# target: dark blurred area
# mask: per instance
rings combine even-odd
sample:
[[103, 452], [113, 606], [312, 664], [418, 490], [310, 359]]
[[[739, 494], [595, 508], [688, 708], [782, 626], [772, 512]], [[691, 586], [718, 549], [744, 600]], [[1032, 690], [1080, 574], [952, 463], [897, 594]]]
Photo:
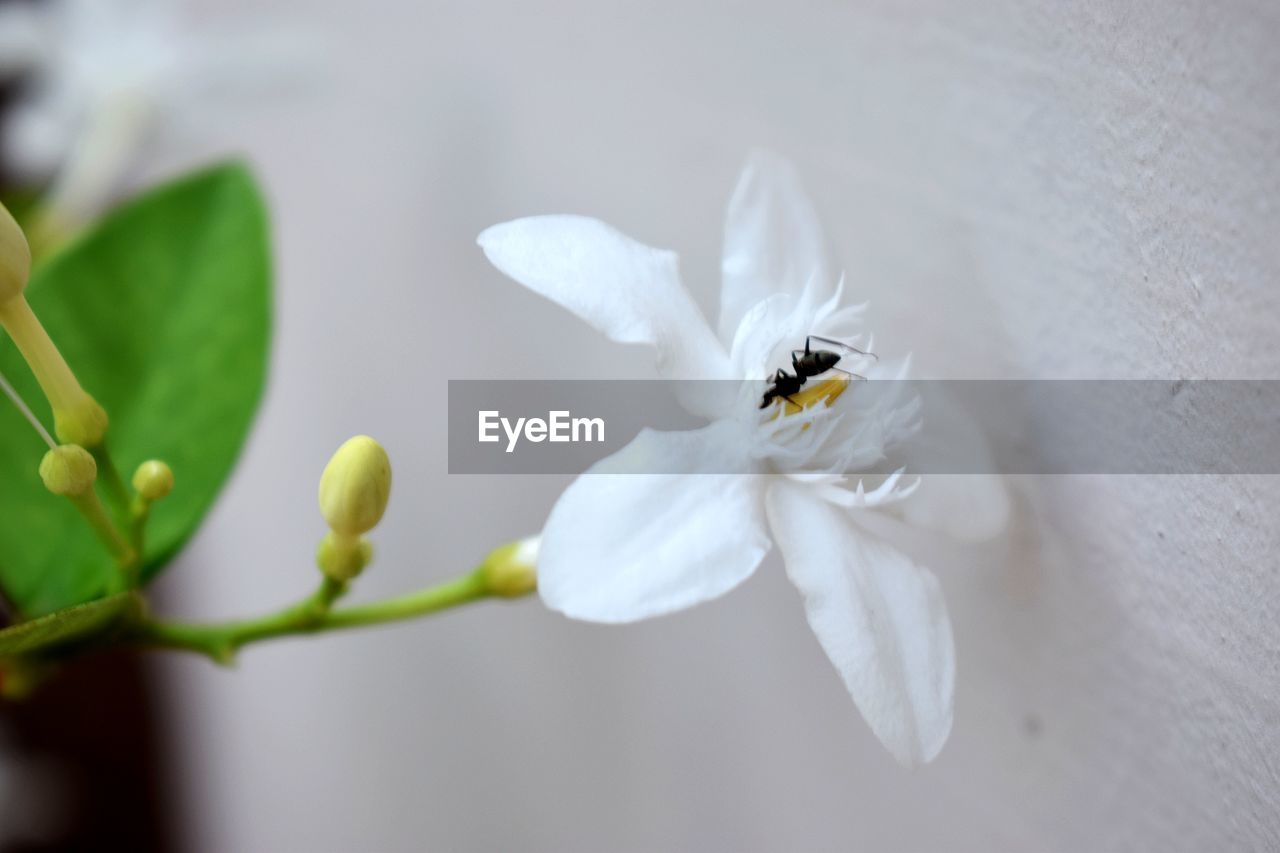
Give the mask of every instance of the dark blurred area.
[[175, 849], [181, 823], [177, 806], [180, 799], [164, 751], [165, 718], [154, 679], [138, 654], [119, 652], [88, 657], [72, 663], [35, 691], [27, 700], [0, 703], [0, 754], [4, 755], [5, 777], [0, 779], [0, 822], [6, 826], [0, 849], [4, 853], [43, 850], [101, 850], [162, 851]]

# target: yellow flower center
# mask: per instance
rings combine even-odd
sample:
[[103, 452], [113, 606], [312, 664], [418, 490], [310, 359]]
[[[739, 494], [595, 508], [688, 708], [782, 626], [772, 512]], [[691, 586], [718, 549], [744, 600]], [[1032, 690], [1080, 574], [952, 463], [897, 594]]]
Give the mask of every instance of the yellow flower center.
[[775, 413], [774, 420], [781, 415], [793, 415], [820, 403], [829, 408], [834, 402], [849, 386], [851, 379], [848, 375], [840, 374], [830, 378], [810, 384], [791, 396], [790, 399], [777, 398], [775, 402], [781, 406], [780, 415]]

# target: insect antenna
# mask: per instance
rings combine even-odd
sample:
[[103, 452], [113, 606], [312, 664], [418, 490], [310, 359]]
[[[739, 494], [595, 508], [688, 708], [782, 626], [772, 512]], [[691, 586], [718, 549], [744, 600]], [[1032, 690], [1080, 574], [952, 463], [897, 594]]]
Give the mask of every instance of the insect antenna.
[[841, 341], [816, 335], [808, 335], [810, 339], [819, 341], [841, 347], [845, 349], [860, 354], [858, 355], [868, 356], [878, 361], [879, 359], [878, 355], [873, 352], [865, 351]]

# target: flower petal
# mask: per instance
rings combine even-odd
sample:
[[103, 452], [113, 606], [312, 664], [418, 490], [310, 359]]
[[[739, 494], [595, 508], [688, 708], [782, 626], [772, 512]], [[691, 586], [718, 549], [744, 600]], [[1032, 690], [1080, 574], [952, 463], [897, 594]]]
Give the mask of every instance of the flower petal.
[[[559, 498], [544, 528], [539, 556], [539, 592], [547, 606], [573, 618], [599, 622], [628, 622], [675, 611], [721, 596], [751, 575], [771, 546], [764, 525], [761, 478], [756, 475], [697, 473], [730, 470], [722, 454], [739, 451], [743, 443], [726, 439], [724, 422], [687, 432], [642, 431], [631, 443], [578, 478]], [[689, 470], [679, 474], [627, 473], [656, 470], [652, 460], [661, 460], [661, 470]]]
[[511, 278], [573, 312], [616, 342], [650, 344], [658, 350], [660, 373], [669, 379], [729, 379], [728, 356], [681, 282], [675, 253], [642, 245], [601, 221], [581, 216], [555, 215], [520, 219], [490, 227], [477, 240], [494, 266]]
[[769, 488], [766, 504], [771, 528], [786, 561], [788, 574], [804, 596], [808, 621], [872, 730], [901, 763], [909, 766], [933, 760], [945, 742], [952, 726], [954, 682], [954, 645], [946, 607], [936, 577], [850, 522], [850, 516], [794, 482], [779, 480]]
[[38, 16], [30, 5], [5, 4], [0, 6], [0, 79], [6, 80], [12, 76], [27, 72], [40, 61], [46, 50]]
[[[857, 480], [855, 488], [851, 490], [828, 480], [817, 480], [811, 487], [817, 488], [822, 499], [832, 504], [845, 508], [871, 508], [896, 504], [908, 499], [916, 492], [922, 480], [918, 477], [907, 485], [899, 486], [905, 470], [900, 468], [887, 477], [877, 486], [867, 493], [862, 477]], [[792, 475], [792, 479], [797, 479], [797, 475]], [[837, 480], [845, 480], [842, 476]]]
[[721, 310], [718, 327], [721, 341], [733, 342], [739, 323], [749, 310], [760, 301], [780, 292], [790, 294], [797, 305], [804, 303], [809, 314], [817, 310], [835, 292], [828, 270], [827, 253], [820, 222], [791, 162], [769, 152], [756, 151], [749, 158], [728, 207], [723, 250]]

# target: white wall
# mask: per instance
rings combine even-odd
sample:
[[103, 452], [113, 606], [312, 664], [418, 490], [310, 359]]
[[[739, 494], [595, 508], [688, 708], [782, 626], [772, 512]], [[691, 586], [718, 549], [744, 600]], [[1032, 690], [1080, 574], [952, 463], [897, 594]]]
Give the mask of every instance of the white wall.
[[[443, 399], [447, 377], [644, 375], [647, 355], [608, 346], [570, 316], [501, 278], [472, 244], [483, 226], [529, 212], [578, 212], [598, 215], [653, 244], [675, 248], [704, 310], [714, 310], [722, 208], [747, 148], [766, 144], [797, 160], [884, 349], [913, 350], [924, 373], [956, 377], [1280, 377], [1275, 333], [1280, 316], [1280, 10], [1269, 2], [1057, 3], [324, 3], [284, 0], [276, 12], [326, 34], [332, 67], [307, 98], [218, 133], [208, 150], [248, 149], [272, 194], [279, 247], [279, 323], [270, 396], [231, 489], [163, 586], [173, 611], [197, 618], [241, 614], [289, 600], [314, 582], [315, 481], [331, 449], [356, 431], [380, 436], [394, 457], [396, 489], [361, 596], [389, 594], [461, 571], [493, 544], [537, 528], [565, 480], [454, 478], [445, 475]], [[973, 551], [920, 544], [945, 584], [960, 648], [955, 734], [937, 763], [912, 774], [898, 768], [865, 728], [810, 632], [776, 558], [740, 591], [690, 613], [621, 629], [571, 623], [531, 603], [477, 608], [409, 626], [250, 649], [236, 674], [171, 656], [160, 665], [177, 698], [176, 731], [200, 850], [395, 850], [1260, 849], [1280, 846], [1280, 590], [1277, 480], [1265, 477], [1086, 477], [1023, 479], [1009, 541]]]

